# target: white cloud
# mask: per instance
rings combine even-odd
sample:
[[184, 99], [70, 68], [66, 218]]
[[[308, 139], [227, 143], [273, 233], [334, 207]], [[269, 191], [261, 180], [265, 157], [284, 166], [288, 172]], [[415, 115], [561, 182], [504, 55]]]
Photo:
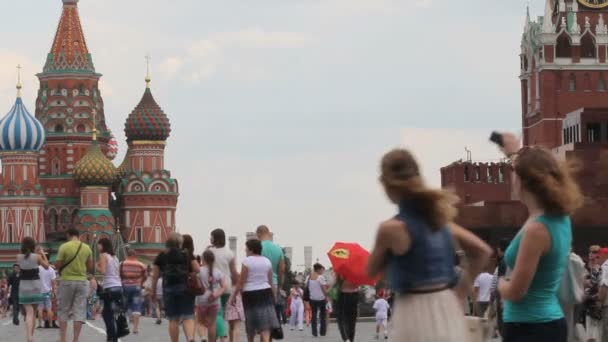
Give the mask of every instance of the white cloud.
[[253, 57], [267, 53], [267, 50], [304, 48], [316, 42], [311, 36], [296, 32], [268, 31], [257, 28], [251, 28], [235, 31], [214, 33], [205, 38], [194, 41], [184, 48], [183, 54], [166, 58], [160, 66], [164, 76], [171, 79], [180, 78], [189, 83], [198, 83], [219, 74], [224, 77], [235, 80], [257, 80], [266, 78], [269, 74], [270, 66], [258, 65], [252, 61]]
[[161, 63], [159, 67], [163, 75], [167, 78], [171, 78], [175, 77], [180, 70], [183, 64], [183, 61], [178, 57], [176, 57], [172, 56], [174, 57], [169, 57], [164, 61]]
[[433, 2], [433, 0], [418, 0], [415, 2], [415, 6], [421, 8], [428, 8], [432, 6]]
[[258, 28], [251, 28], [233, 32], [225, 32], [219, 33], [210, 38], [212, 42], [215, 41], [221, 45], [233, 45], [241, 47], [262, 48], [299, 48], [307, 46], [315, 41], [309, 36], [301, 33], [291, 32], [266, 31]]

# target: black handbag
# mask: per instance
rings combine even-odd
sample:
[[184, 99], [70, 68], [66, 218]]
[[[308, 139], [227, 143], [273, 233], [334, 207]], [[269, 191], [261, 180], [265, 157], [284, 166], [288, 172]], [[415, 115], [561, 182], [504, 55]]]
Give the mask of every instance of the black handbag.
[[309, 286], [310, 282], [310, 278], [308, 278], [305, 284], [305, 286], [303, 296], [303, 301], [308, 302], [310, 301], [310, 291]]
[[130, 334], [130, 332], [127, 319], [123, 313], [121, 313], [117, 316], [116, 320], [117, 336], [119, 338], [126, 336]]
[[271, 331], [271, 338], [274, 340], [280, 340], [284, 339], [284, 333], [282, 327], [278, 327], [280, 328], [276, 328]]

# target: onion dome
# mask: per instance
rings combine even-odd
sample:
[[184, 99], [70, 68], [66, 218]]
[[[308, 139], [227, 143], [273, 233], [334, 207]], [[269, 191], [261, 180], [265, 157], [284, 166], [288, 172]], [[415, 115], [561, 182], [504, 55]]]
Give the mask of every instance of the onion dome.
[[129, 153], [127, 150], [127, 153], [124, 158], [124, 159], [117, 169], [116, 174], [116, 181], [118, 182], [127, 176], [127, 175], [130, 171], [129, 162]]
[[104, 154], [98, 144], [96, 136], [97, 132], [95, 128], [93, 131], [93, 140], [92, 144], [85, 155], [76, 163], [74, 170], [74, 178], [79, 185], [84, 186], [111, 186], [114, 182], [116, 170], [112, 163]]
[[125, 134], [128, 141], [148, 140], [157, 141], [165, 141], [170, 135], [171, 129], [169, 120], [167, 116], [156, 102], [150, 90], [150, 80], [149, 75], [146, 78], [146, 89], [142, 98], [139, 103], [128, 117], [125, 124]]
[[118, 152], [118, 143], [114, 135], [115, 134], [111, 134], [111, 137], [108, 144], [108, 149], [106, 155], [110, 160], [114, 160]]
[[31, 114], [28, 111], [23, 103], [21, 96], [21, 83], [19, 79], [17, 86], [18, 92], [16, 102], [6, 116], [0, 120], [0, 149], [3, 151], [40, 151], [45, 142], [45, 131], [43, 125]]

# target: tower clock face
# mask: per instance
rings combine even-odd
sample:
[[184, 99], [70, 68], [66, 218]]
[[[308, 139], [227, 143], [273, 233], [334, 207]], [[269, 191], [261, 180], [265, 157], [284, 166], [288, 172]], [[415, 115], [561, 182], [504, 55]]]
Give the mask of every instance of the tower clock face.
[[580, 4], [590, 8], [594, 8], [598, 9], [600, 8], [604, 8], [608, 7], [608, 0], [578, 0]]

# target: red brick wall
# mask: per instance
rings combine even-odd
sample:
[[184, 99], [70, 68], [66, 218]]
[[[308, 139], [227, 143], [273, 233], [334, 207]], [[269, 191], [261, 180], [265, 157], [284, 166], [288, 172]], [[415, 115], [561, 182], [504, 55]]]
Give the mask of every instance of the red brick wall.
[[[509, 200], [511, 197], [510, 180], [511, 176], [511, 169], [510, 164], [457, 162], [441, 169], [442, 187], [454, 190], [461, 199], [464, 204], [468, 204], [483, 201], [496, 201]], [[501, 165], [504, 172], [502, 184], [498, 179], [498, 169]], [[480, 175], [479, 181], [476, 178], [476, 171], [478, 168]], [[489, 168], [490, 171], [491, 181], [487, 177]], [[465, 172], [468, 172], [468, 181], [465, 180]]]

